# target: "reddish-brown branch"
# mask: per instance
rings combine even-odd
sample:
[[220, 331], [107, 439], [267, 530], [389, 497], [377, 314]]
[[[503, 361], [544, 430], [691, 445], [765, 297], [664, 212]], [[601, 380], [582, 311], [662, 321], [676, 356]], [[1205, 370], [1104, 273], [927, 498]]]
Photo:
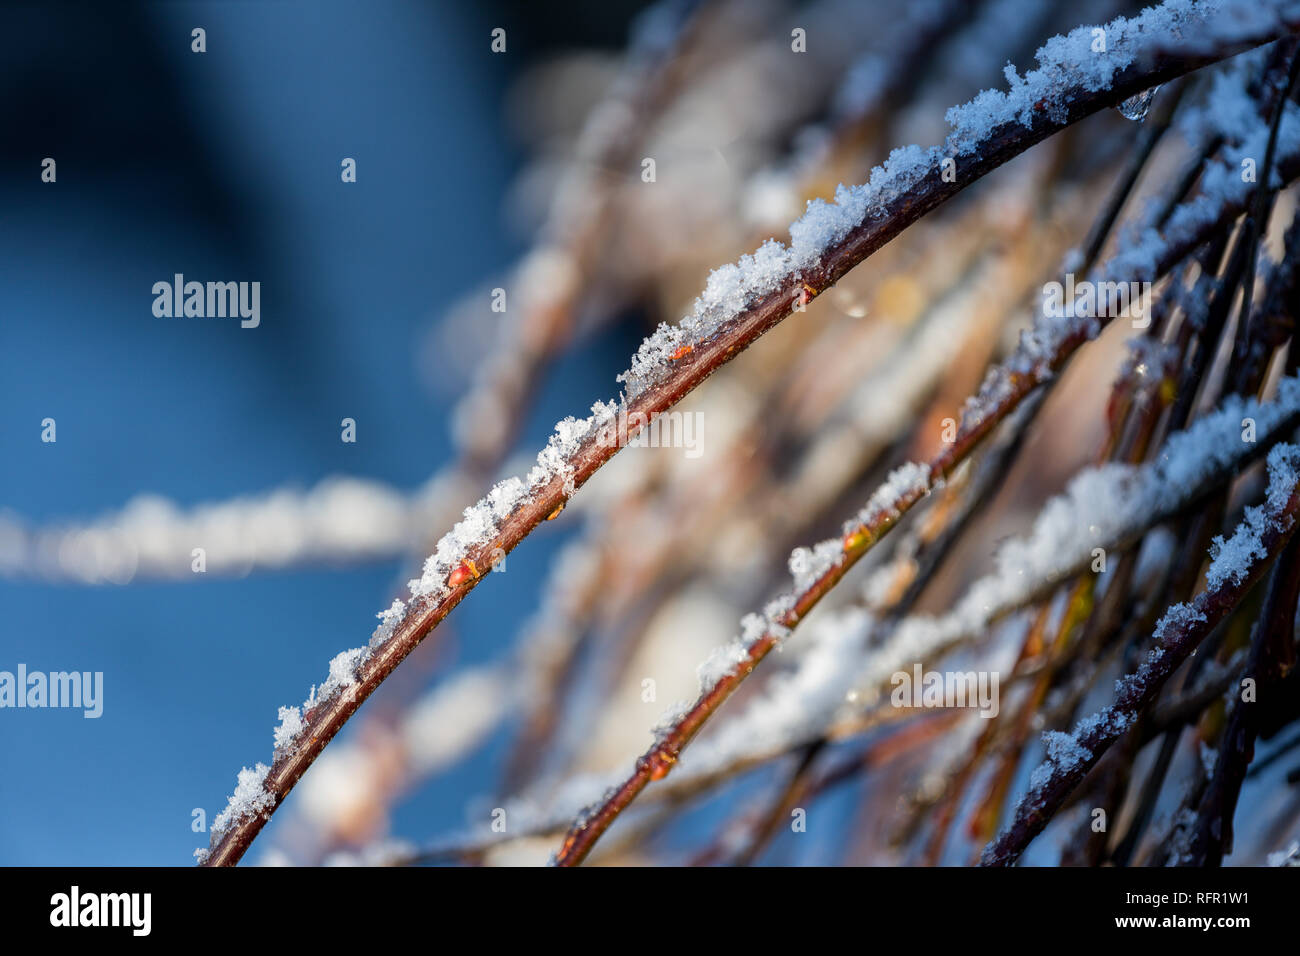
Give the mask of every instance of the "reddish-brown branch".
[[1294, 624], [1297, 600], [1300, 595], [1300, 538], [1293, 538], [1277, 562], [1256, 627], [1248, 672], [1256, 683], [1256, 699], [1249, 702], [1237, 700], [1223, 735], [1213, 776], [1202, 799], [1196, 823], [1189, 836], [1185, 858], [1169, 861], [1181, 865], [1218, 866], [1233, 847], [1233, 819], [1241, 787], [1253, 756], [1259, 727], [1258, 708], [1269, 707], [1274, 695], [1283, 694], [1282, 680], [1294, 665]]
[[[1277, 38], [1272, 32], [1219, 49], [1193, 53], [1157, 53], [1117, 73], [1109, 90], [1076, 90], [1062, 116], [1037, 113], [1028, 126], [1010, 122], [992, 131], [975, 158], [966, 163], [958, 182], [944, 182], [938, 169], [829, 247], [816, 267], [792, 278], [791, 287], [772, 293], [720, 327], [710, 339], [700, 343], [676, 365], [672, 374], [626, 403], [630, 438], [789, 315], [797, 301], [795, 290], [807, 286], [822, 292], [925, 214], [999, 166], [1058, 131], [1150, 87]], [[204, 862], [207, 866], [236, 864], [273, 813], [332, 738], [397, 665], [476, 587], [483, 577], [468, 579], [440, 599], [416, 599], [390, 638], [357, 669], [356, 682], [311, 710], [297, 741], [277, 758], [263, 782], [271, 801], [263, 811], [244, 815], [219, 837]], [[734, 674], [703, 697], [659, 749], [662, 755], [639, 762], [637, 771], [590, 824], [574, 832], [561, 854], [563, 862], [579, 862], [602, 832], [656, 773], [662, 776], [680, 750], [777, 641], [770, 634], [752, 645], [748, 659]], [[480, 567], [491, 567], [494, 557], [510, 551], [567, 501], [566, 480], [557, 474], [501, 523], [497, 538], [466, 555]], [[939, 453], [931, 463], [931, 481], [946, 476], [981, 439], [1042, 380], [1036, 375], [1022, 377], [992, 412], [965, 426], [955, 442]], [[582, 486], [621, 445], [591, 435], [572, 456], [572, 490]], [[797, 599], [786, 626], [796, 624], [871, 545], [865, 541]], [[1085, 339], [1081, 332], [1062, 344], [1057, 369]], [[925, 495], [926, 489], [914, 491], [898, 504], [901, 515]], [[893, 516], [874, 530], [873, 541], [897, 520]], [[1169, 250], [1178, 260], [1187, 250]], [[1225, 209], [1224, 217], [1235, 216], [1239, 210]]]

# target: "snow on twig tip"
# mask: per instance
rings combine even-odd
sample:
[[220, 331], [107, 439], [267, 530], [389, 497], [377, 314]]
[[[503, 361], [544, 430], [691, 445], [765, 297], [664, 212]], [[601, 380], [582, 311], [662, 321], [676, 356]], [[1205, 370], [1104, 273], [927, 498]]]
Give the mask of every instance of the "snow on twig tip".
[[[230, 828], [245, 818], [268, 810], [275, 805], [275, 797], [265, 789], [264, 783], [270, 768], [265, 764], [259, 763], [252, 769], [245, 767], [239, 771], [236, 790], [228, 799], [227, 807], [214, 819], [211, 829], [211, 844], [215, 846]], [[199, 862], [205, 862], [209, 851], [205, 849], [195, 850], [195, 855]]]

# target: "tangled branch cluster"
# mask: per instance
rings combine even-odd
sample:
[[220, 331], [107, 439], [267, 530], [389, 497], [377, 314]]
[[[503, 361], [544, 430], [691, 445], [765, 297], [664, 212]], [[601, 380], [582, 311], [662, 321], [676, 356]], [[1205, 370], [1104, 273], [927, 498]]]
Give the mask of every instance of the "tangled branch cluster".
[[[534, 248], [501, 285], [512, 303], [457, 415], [460, 457], [414, 495], [364, 486], [210, 507], [200, 515], [135, 508], [91, 527], [37, 531], [25, 547], [52, 554], [46, 535], [95, 540], [100, 556], [132, 548], [138, 574], [167, 574], [187, 522], [220, 528], [273, 512], [296, 545], [241, 554], [242, 567], [429, 553], [366, 644], [338, 655], [302, 707], [282, 707], [273, 762], [244, 770], [201, 862], [235, 864], [296, 785], [312, 791], [313, 857], [402, 863], [526, 859], [748, 863], [763, 859], [1010, 865], [1032, 851], [1049, 863], [1206, 865], [1282, 851], [1300, 823], [1295, 793], [1241, 831], [1241, 804], [1287, 784], [1287, 730], [1300, 716], [1295, 637], [1300, 547], [1292, 542], [1300, 501], [1300, 360], [1291, 344], [1300, 297], [1300, 221], [1294, 218], [1300, 147], [1296, 3], [1172, 0], [1126, 19], [1110, 2], [915, 3], [884, 27], [857, 4], [826, 0], [796, 13], [722, 1], [662, 4], [643, 20], [557, 179]], [[356, 717], [368, 732], [330, 742], [388, 675], [475, 589], [507, 586], [488, 571], [560, 511], [580, 528], [555, 565], [543, 605], [508, 656], [449, 676], [398, 710]], [[683, 319], [658, 323], [618, 379], [623, 393], [559, 424], [531, 470], [462, 507], [503, 471], [532, 394], [554, 361], [615, 314], [669, 316], [698, 289], [701, 266], [754, 250], [712, 273]], [[390, 808], [464, 755], [494, 738], [511, 740], [498, 806], [466, 829], [423, 843], [382, 839]], [[940, 670], [997, 675], [996, 708], [937, 707], [895, 691], [902, 675]], [[703, 467], [680, 455], [619, 452], [680, 404], [710, 425]], [[693, 698], [663, 716], [644, 747], [646, 684]], [[1037, 50], [1037, 66], [948, 110], [943, 107]], [[1101, 290], [1088, 308], [1044, 309], [1050, 288]], [[1147, 305], [1117, 314], [1102, 299], [1133, 287], [1150, 291]], [[753, 607], [730, 642], [712, 623], [742, 607]], [[816, 57], [791, 51], [793, 27], [823, 43]], [[941, 144], [884, 151], [882, 144], [924, 133]], [[635, 178], [640, 156], [656, 157], [661, 182]], [[795, 837], [810, 816], [834, 845]], [[1101, 26], [1072, 29], [1061, 17], [1095, 16]], [[850, 808], [827, 795], [852, 788]]]

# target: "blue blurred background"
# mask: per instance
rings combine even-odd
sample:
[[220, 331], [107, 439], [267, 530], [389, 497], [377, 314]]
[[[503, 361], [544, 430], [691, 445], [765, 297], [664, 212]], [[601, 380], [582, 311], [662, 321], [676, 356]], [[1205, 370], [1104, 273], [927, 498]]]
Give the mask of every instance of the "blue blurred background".
[[[431, 387], [416, 365], [443, 306], [507, 268], [523, 247], [502, 214], [503, 196], [521, 160], [502, 115], [506, 87], [530, 61], [566, 46], [620, 46], [634, 4], [578, 3], [559, 19], [532, 5], [302, 2], [7, 5], [0, 13], [3, 142], [0, 151], [0, 504], [32, 523], [93, 518], [148, 490], [189, 506], [347, 473], [412, 490], [448, 461], [450, 392]], [[190, 830], [194, 807], [216, 816], [243, 765], [269, 759], [278, 705], [298, 703], [335, 653], [364, 642], [402, 571], [397, 563], [98, 588], [0, 580], [0, 669], [104, 671], [104, 716], [90, 721], [74, 710], [0, 710], [0, 864], [186, 864], [208, 835]], [[535, 603], [546, 561], [566, 531], [550, 528], [511, 559], [511, 586], [468, 600], [439, 659], [480, 660], [504, 647]], [[520, 443], [536, 450], [556, 419], [611, 394], [636, 330], [624, 328], [588, 345], [547, 381]], [[198, 279], [258, 280], [262, 283], [261, 327], [245, 331], [236, 320], [156, 318], [150, 286], [179, 272]], [[418, 839], [461, 824], [467, 796], [493, 785], [492, 747], [444, 782], [424, 789], [401, 806], [393, 829]], [[509, 24], [511, 55], [490, 55], [489, 30]], [[464, 363], [444, 337], [433, 366]], [[340, 183], [340, 160], [357, 159], [358, 183]], [[357, 444], [338, 440], [343, 416], [358, 422]], [[57, 159], [57, 184], [40, 182], [41, 159]], [[58, 443], [40, 442], [40, 421], [56, 418]], [[190, 53], [190, 30], [206, 29], [207, 53]]]

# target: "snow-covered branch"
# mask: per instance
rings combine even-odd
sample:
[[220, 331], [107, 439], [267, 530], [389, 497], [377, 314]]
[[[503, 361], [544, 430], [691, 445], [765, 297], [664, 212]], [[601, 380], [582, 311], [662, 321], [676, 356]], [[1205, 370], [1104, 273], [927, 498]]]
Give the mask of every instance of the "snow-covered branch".
[[[916, 662], [930, 661], [960, 641], [984, 633], [995, 620], [1088, 567], [1098, 549], [1118, 551], [1237, 473], [1244, 462], [1300, 423], [1300, 378], [1282, 381], [1276, 401], [1265, 404], [1231, 395], [1220, 409], [1170, 438], [1154, 463], [1142, 466], [1109, 465], [1079, 473], [1066, 493], [1045, 505], [1028, 539], [1008, 542], [998, 553], [995, 571], [974, 584], [951, 612], [939, 618], [911, 617], [898, 624], [882, 644], [878, 639], [857, 670], [856, 684], [845, 678], [855, 671], [845, 660], [860, 655], [869, 633], [877, 626], [869, 613], [854, 610], [846, 619], [823, 620], [812, 639], [831, 654], [830, 661], [810, 654], [806, 678], [818, 691], [810, 696], [807, 683], [782, 684], [781, 692], [795, 691], [795, 700], [760, 701], [751, 708], [755, 718], [727, 726], [698, 766], [710, 773], [756, 745], [778, 751], [809, 741], [823, 729], [845, 694], [873, 705], [892, 674]], [[864, 527], [875, 537], [895, 519], [894, 502], [911, 490], [915, 471], [901, 468], [847, 527], [845, 541], [833, 539], [791, 555], [792, 590], [743, 622], [743, 634], [700, 667], [701, 697], [681, 716], [665, 715], [663, 732], [625, 781], [575, 822], [558, 857], [559, 863], [576, 862], [648, 783], [667, 775], [700, 728], [762, 660], [838, 582], [853, 559], [849, 548]], [[1257, 423], [1250, 442], [1243, 441], [1241, 430], [1245, 419]]]
[[1172, 606], [1155, 627], [1148, 656], [1136, 671], [1117, 683], [1116, 699], [1109, 707], [1079, 722], [1071, 733], [1050, 732], [1046, 736], [1047, 758], [1034, 772], [1009, 826], [985, 850], [981, 860], [984, 865], [1009, 865], [1015, 862], [1109, 747], [1133, 726], [1140, 713], [1153, 701], [1166, 682], [1209, 633], [1242, 599], [1293, 535], [1300, 506], [1300, 447], [1283, 443], [1268, 455], [1269, 483], [1265, 504], [1249, 510], [1229, 539], [1215, 539], [1204, 590], [1190, 603]]
[[[943, 147], [898, 149], [866, 185], [838, 191], [836, 205], [815, 202], [791, 229], [791, 246], [769, 241], [753, 255], [714, 272], [691, 314], [675, 327], [663, 326], [643, 344], [621, 379], [629, 392], [625, 404], [594, 404], [590, 418], [564, 420], [528, 475], [498, 484], [441, 542], [411, 587], [411, 600], [394, 602], [367, 646], [342, 653], [331, 664], [329, 679], [297, 723], [281, 727], [274, 764], [241, 774], [240, 791], [213, 836], [207, 864], [236, 863], [267, 819], [349, 717], [414, 647], [482, 580], [485, 572], [566, 502], [641, 426], [618, 435], [618, 422], [651, 422], [805, 302], [819, 294], [926, 213], [1003, 163], [1070, 124], [1163, 82], [1291, 31], [1300, 20], [1290, 3], [1264, 9], [1252, 4], [1171, 1], [1132, 20], [1117, 20], [1105, 26], [1105, 53], [1093, 51], [1094, 31], [1082, 30], [1049, 42], [1040, 53], [1039, 68], [1024, 76], [1009, 72], [1010, 93], [987, 92], [948, 113], [953, 129]], [[743, 659], [718, 662], [733, 675], [747, 672], [896, 520], [954, 468], [988, 431], [1097, 330], [1097, 323], [1067, 322], [1037, 329], [1008, 367], [991, 381], [965, 416], [956, 441], [930, 463], [902, 468], [856, 520], [843, 541], [833, 540], [811, 553], [795, 575], [805, 597], [769, 609]], [[734, 685], [719, 683], [721, 690], [681, 723], [662, 755], [684, 745]], [[624, 806], [652, 776], [665, 773], [672, 760], [647, 762], [619, 802]], [[579, 860], [599, 833], [591, 827], [565, 850], [565, 859]], [[1126, 279], [1151, 277], [1159, 266], [1154, 258], [1138, 264]], [[1215, 222], [1185, 223], [1188, 247]], [[941, 175], [945, 159], [953, 159], [959, 172], [954, 181]], [[1228, 216], [1232, 197], [1216, 197], [1219, 213]]]

